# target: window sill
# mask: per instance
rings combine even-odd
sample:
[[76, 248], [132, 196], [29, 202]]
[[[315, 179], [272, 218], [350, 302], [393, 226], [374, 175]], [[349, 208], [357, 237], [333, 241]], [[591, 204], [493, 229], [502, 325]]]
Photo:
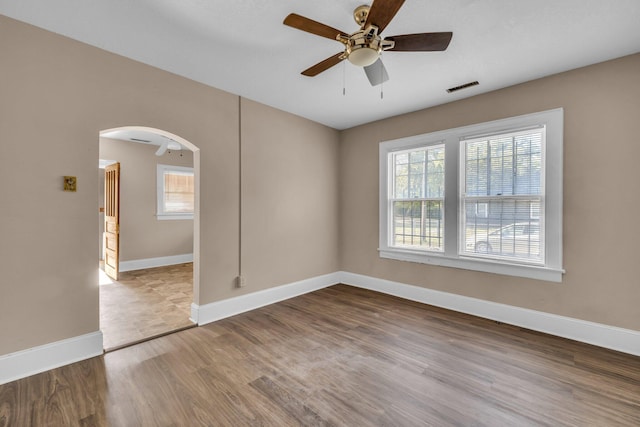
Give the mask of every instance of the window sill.
[[562, 282], [562, 276], [565, 270], [547, 267], [501, 262], [497, 262], [492, 260], [482, 260], [462, 257], [454, 258], [439, 254], [397, 249], [379, 249], [379, 254], [381, 258], [441, 266], [506, 275], [533, 279], [554, 282]]
[[156, 215], [157, 219], [158, 220], [193, 220], [193, 214], [160, 214]]

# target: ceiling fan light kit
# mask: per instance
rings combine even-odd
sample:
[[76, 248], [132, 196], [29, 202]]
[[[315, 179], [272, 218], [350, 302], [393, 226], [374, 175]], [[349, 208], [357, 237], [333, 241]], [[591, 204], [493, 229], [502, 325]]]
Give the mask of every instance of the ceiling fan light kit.
[[[344, 58], [349, 60], [353, 65], [364, 67], [368, 66], [376, 62], [383, 50], [387, 50], [393, 48], [395, 44], [393, 41], [383, 40], [378, 34], [378, 27], [371, 25], [365, 29], [356, 32], [347, 37], [338, 34], [337, 40], [345, 45]], [[360, 6], [368, 8], [368, 6]]]
[[368, 66], [372, 64], [376, 61], [379, 56], [379, 51], [373, 48], [369, 47], [360, 47], [355, 50], [351, 50], [346, 58], [354, 65], [363, 67]]
[[[443, 51], [447, 49], [452, 36], [452, 32], [423, 33], [394, 36], [383, 38], [379, 35], [393, 18], [403, 4], [405, 0], [375, 0], [371, 6], [365, 5], [358, 6], [353, 13], [354, 20], [360, 26], [360, 30], [349, 34], [297, 14], [291, 14], [286, 17], [283, 23], [297, 29], [327, 38], [336, 40], [344, 45], [343, 51], [324, 60], [301, 72], [306, 76], [313, 77], [334, 66], [346, 59], [354, 65], [364, 68], [371, 85], [375, 86], [387, 80], [388, 76], [380, 57], [382, 51]], [[375, 73], [366, 67], [375, 67], [380, 71]]]

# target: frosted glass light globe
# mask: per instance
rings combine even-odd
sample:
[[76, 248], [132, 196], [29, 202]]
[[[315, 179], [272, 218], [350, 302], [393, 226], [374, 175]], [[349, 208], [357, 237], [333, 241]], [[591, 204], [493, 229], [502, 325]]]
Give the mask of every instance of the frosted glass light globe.
[[365, 67], [375, 63], [379, 56], [379, 52], [375, 49], [367, 47], [363, 47], [354, 50], [349, 53], [348, 59], [351, 63], [357, 66]]

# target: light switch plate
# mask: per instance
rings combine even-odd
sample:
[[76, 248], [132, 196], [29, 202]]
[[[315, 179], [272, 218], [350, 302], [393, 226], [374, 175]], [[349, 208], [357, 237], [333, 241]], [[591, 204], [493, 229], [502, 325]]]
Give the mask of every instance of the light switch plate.
[[64, 176], [64, 191], [76, 192], [77, 184], [77, 180], [76, 176]]

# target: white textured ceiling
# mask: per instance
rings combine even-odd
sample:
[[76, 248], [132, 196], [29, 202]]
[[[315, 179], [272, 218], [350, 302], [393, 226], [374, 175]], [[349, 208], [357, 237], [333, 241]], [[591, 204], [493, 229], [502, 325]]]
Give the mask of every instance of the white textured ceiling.
[[[364, 0], [327, 0], [321, 1], [281, 0], [0, 0], [0, 13], [221, 89], [341, 129], [383, 118], [440, 104], [571, 69], [634, 53], [640, 52], [640, 0], [407, 0], [382, 36], [422, 32], [454, 31], [452, 42], [446, 52], [387, 52], [382, 57], [391, 79], [383, 85], [384, 96], [381, 100], [380, 87], [371, 87], [362, 70], [345, 61], [314, 78], [300, 76], [301, 71], [341, 50], [341, 44], [282, 25], [286, 14], [294, 12], [350, 33], [357, 30], [351, 11]], [[449, 95], [445, 89], [478, 79], [481, 85]], [[343, 95], [343, 79], [346, 83], [346, 95]]]

